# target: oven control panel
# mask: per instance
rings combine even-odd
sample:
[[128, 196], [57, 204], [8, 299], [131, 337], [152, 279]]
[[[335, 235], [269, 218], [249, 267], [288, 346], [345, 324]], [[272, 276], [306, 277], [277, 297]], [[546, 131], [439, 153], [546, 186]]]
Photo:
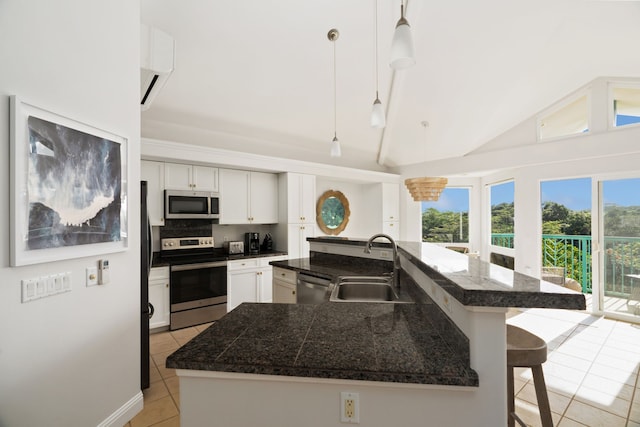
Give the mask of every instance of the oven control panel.
[[214, 241], [213, 237], [209, 236], [210, 237], [192, 237], [170, 238], [161, 239], [161, 250], [165, 251], [168, 250], [191, 249], [202, 248], [214, 248]]

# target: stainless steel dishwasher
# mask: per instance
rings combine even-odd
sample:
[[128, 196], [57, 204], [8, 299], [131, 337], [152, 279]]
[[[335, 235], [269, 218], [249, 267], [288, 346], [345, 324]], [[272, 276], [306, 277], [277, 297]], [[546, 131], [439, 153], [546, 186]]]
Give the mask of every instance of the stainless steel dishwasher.
[[316, 277], [302, 273], [298, 273], [297, 278], [296, 294], [297, 296], [297, 303], [302, 304], [316, 304], [324, 302], [328, 300], [328, 291], [330, 283], [330, 280]]

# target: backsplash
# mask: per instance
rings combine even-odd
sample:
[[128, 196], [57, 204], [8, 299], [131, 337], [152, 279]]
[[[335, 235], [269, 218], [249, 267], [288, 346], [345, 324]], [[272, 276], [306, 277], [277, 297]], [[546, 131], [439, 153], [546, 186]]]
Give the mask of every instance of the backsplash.
[[[264, 240], [264, 236], [268, 233], [274, 235], [275, 225], [267, 224], [260, 224], [256, 225], [250, 224], [240, 224], [228, 225], [212, 224], [211, 220], [198, 220], [177, 219], [173, 220], [166, 220], [165, 225], [161, 227], [154, 227], [154, 233], [158, 233], [159, 239], [168, 238], [205, 236], [212, 235], [215, 243], [215, 247], [222, 247], [225, 240], [234, 241], [244, 241], [244, 234], [248, 232], [258, 232], [260, 235], [260, 244]], [[158, 239], [154, 244], [160, 244]]]

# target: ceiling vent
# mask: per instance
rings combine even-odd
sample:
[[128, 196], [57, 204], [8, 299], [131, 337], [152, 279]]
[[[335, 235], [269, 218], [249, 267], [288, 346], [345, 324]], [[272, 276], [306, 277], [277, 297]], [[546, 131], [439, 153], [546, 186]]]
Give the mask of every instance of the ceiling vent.
[[164, 85], [174, 69], [175, 63], [175, 42], [172, 37], [160, 30], [141, 24], [141, 84], [140, 88], [141, 110], [146, 111]]

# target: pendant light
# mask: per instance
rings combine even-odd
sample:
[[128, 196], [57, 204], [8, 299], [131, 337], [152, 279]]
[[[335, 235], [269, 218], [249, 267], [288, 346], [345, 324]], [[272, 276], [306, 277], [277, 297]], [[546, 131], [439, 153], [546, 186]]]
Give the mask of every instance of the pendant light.
[[331, 157], [341, 157], [341, 149], [339, 141], [337, 137], [337, 100], [336, 92], [337, 94], [336, 83], [336, 46], [335, 41], [339, 38], [339, 33], [337, 29], [331, 29], [327, 35], [328, 39], [333, 43], [333, 61], [334, 99], [334, 137], [332, 141], [331, 146], [330, 153]]
[[401, 16], [397, 23], [392, 41], [390, 66], [395, 69], [402, 69], [410, 67], [415, 64], [413, 40], [412, 37], [409, 23], [404, 16], [404, 7], [403, 0], [401, 0]]
[[381, 102], [379, 98], [378, 91], [378, 80], [379, 82], [378, 73], [378, 26], [377, 22], [378, 14], [377, 0], [374, 0], [375, 6], [374, 10], [375, 16], [375, 26], [374, 24], [375, 32], [375, 77], [376, 93], [376, 97], [373, 103], [371, 118], [371, 126], [375, 128], [384, 128], [386, 124], [385, 112]]

